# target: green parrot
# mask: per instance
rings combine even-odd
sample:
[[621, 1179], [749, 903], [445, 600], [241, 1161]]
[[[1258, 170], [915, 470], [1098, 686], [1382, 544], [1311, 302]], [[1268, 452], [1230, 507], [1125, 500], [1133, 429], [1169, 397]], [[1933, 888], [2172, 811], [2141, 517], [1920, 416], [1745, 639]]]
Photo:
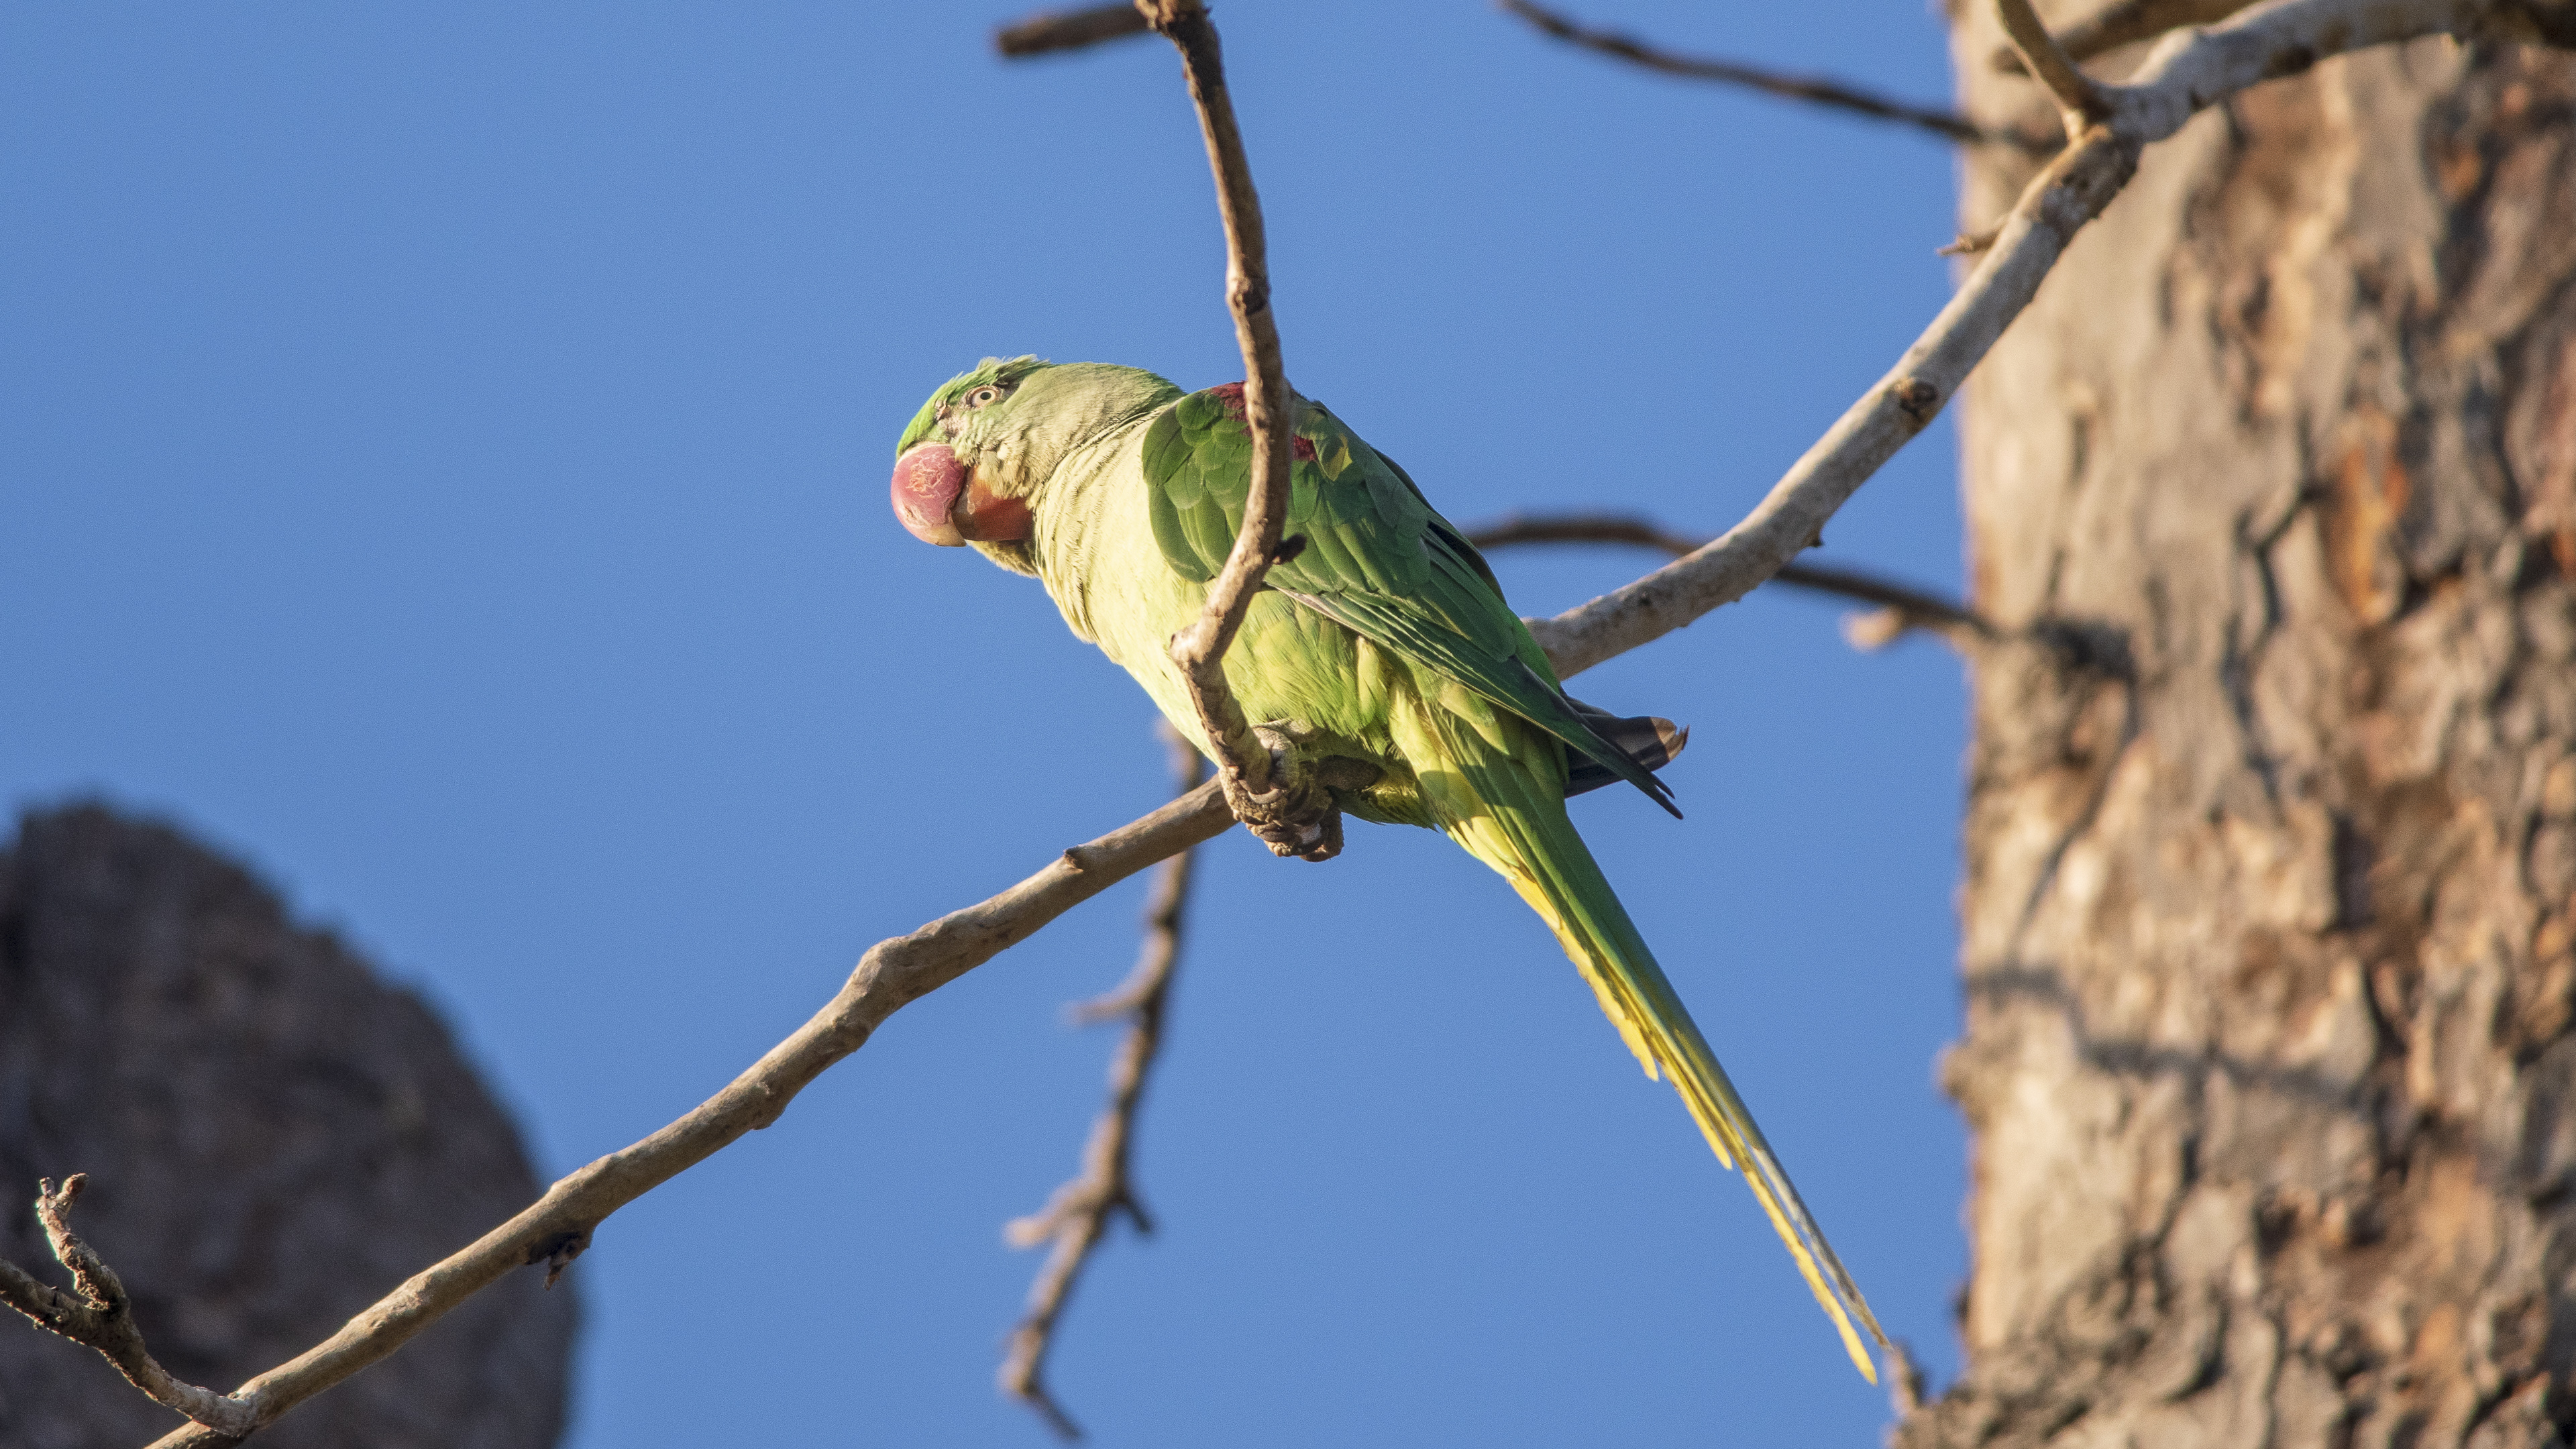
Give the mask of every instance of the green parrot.
[[[1503, 877], [1548, 924], [1649, 1076], [1669, 1078], [1722, 1163], [1737, 1165], [1864, 1376], [1877, 1377], [1854, 1321], [1884, 1348], [1886, 1337], [1568, 817], [1567, 795], [1623, 779], [1678, 815], [1654, 772], [1686, 738], [1663, 720], [1618, 718], [1570, 699], [1480, 556], [1402, 471], [1317, 402], [1293, 401], [1291, 497], [1282, 552], [1222, 664], [1245, 717], [1291, 739], [1345, 812], [1370, 821], [1438, 828]], [[1167, 652], [1170, 638], [1194, 620], [1239, 531], [1249, 492], [1252, 445], [1240, 383], [1190, 393], [1140, 368], [991, 358], [936, 390], [900, 436], [892, 503], [904, 528], [928, 543], [971, 546], [1005, 568], [1039, 578], [1074, 632], [1128, 670], [1185, 738], [1207, 751], [1195, 709]]]

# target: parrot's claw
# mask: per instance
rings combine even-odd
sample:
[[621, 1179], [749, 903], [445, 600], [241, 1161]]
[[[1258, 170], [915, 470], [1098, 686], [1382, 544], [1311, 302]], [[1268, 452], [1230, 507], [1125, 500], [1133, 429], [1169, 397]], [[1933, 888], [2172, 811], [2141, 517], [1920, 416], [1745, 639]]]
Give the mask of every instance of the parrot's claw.
[[1295, 722], [1281, 721], [1254, 727], [1270, 755], [1271, 769], [1268, 787], [1256, 793], [1242, 788], [1229, 778], [1226, 793], [1237, 818], [1278, 856], [1322, 862], [1339, 854], [1344, 842], [1340, 810], [1332, 794], [1296, 748]]
[[[1279, 857], [1321, 862], [1339, 854], [1343, 844], [1341, 813], [1327, 792], [1308, 781], [1300, 781], [1296, 787], [1266, 790], [1257, 795], [1247, 795], [1237, 803], [1236, 816]], [[1300, 801], [1306, 808], [1292, 808], [1290, 801]]]
[[1278, 854], [1318, 862], [1330, 859], [1339, 854], [1343, 844], [1342, 821], [1340, 811], [1336, 808], [1321, 820], [1304, 824], [1294, 849], [1273, 848]]

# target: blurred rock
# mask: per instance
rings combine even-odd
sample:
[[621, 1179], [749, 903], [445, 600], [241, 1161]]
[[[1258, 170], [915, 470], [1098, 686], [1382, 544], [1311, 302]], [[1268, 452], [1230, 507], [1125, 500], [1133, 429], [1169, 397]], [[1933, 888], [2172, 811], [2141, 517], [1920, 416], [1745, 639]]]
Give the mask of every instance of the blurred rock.
[[[540, 1191], [515, 1129], [432, 1012], [414, 993], [385, 983], [330, 933], [297, 928], [272, 892], [242, 868], [168, 828], [83, 805], [26, 815], [0, 859], [0, 1253], [54, 1282], [66, 1281], [46, 1250], [31, 1208], [39, 1177], [90, 1176], [73, 1222], [122, 1276], [155, 1356], [180, 1378], [225, 1390], [307, 1348], [408, 1276], [520, 1210]], [[569, 1278], [547, 1292], [532, 1269], [511, 1275], [380, 1363], [294, 1411], [255, 1440], [263, 1447], [542, 1449], [562, 1428], [577, 1310]], [[0, 1312], [0, 1447], [38, 1449], [141, 1445], [181, 1422], [130, 1387], [98, 1356]]]

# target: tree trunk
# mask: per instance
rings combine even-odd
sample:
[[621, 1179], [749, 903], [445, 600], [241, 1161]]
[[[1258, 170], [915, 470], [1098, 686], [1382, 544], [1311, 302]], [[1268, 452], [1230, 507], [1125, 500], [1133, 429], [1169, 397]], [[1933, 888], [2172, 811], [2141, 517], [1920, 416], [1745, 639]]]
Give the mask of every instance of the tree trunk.
[[[1944, 1074], [1973, 1131], [1973, 1273], [1960, 1302], [1965, 1376], [1897, 1430], [1903, 1445], [2531, 1445], [2564, 1443], [2576, 1418], [2576, 1035], [2576, 55], [2431, 42], [2360, 54], [2254, 90], [2148, 153], [2136, 182], [2084, 236], [1974, 379], [1960, 405], [1972, 584], [1979, 607], [2018, 632], [1976, 657], [1963, 916], [1967, 1022]], [[2055, 125], [2033, 85], [1998, 71], [1991, 6], [1961, 5], [1953, 35], [1966, 103], [1979, 118]], [[2031, 163], [1991, 146], [1966, 160], [1963, 209], [1970, 230], [2001, 216]], [[2139, 50], [2094, 66], [2117, 79]]]

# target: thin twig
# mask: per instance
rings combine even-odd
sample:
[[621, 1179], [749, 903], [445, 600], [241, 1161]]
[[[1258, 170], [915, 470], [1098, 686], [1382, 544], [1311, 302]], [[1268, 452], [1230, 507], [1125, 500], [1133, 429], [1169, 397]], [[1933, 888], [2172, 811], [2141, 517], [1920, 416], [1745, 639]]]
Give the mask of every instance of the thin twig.
[[1071, 11], [1043, 12], [1003, 25], [993, 35], [995, 47], [1002, 56], [1015, 59], [1085, 48], [1105, 41], [1148, 34], [1150, 26], [1145, 16], [1133, 4], [1117, 3]]
[[2056, 149], [2056, 141], [1985, 127], [1955, 112], [1902, 102], [1821, 77], [1788, 75], [1733, 61], [1680, 55], [1615, 32], [1587, 28], [1567, 17], [1526, 0], [1498, 0], [1501, 7], [1554, 38], [1664, 74], [1725, 83], [1933, 132], [1948, 141], [1969, 144], [2003, 144], [2043, 155]]
[[2088, 129], [2110, 116], [2110, 103], [2102, 87], [2084, 74], [2047, 30], [2028, 0], [1995, 0], [2003, 28], [2027, 70], [2049, 90], [2058, 103], [2067, 140], [2071, 143], [2079, 140]]
[[1291, 401], [1269, 298], [1264, 231], [1258, 198], [1225, 81], [1219, 37], [1199, 0], [1137, 0], [1139, 11], [1179, 50], [1212, 170], [1227, 246], [1227, 298], [1246, 372], [1243, 397], [1253, 449], [1249, 494], [1241, 527], [1224, 566], [1208, 585], [1201, 617], [1170, 640], [1170, 653], [1188, 690], [1229, 804], [1246, 826], [1278, 855], [1321, 861], [1339, 852], [1341, 825], [1328, 792], [1299, 769], [1283, 750], [1275, 780], [1271, 747], [1256, 734], [1224, 680], [1223, 658], [1282, 545], [1289, 492]]
[[[1854, 647], [1876, 650], [1912, 628], [1934, 632], [1958, 647], [1996, 638], [2001, 632], [1982, 615], [1937, 595], [1854, 570], [1791, 563], [1775, 573], [1769, 582], [1879, 605], [1876, 614], [1855, 617], [1844, 629]], [[1707, 540], [1668, 532], [1647, 520], [1604, 514], [1513, 515], [1467, 532], [1467, 539], [1481, 550], [1529, 544], [1576, 543], [1628, 544], [1656, 549], [1678, 558], [1705, 546]]]
[[[1837, 421], [1746, 518], [1715, 541], [1621, 589], [1533, 626], [1561, 678], [1637, 647], [1728, 603], [1779, 571], [1889, 456], [1924, 427], [2025, 304], [2076, 230], [2098, 213], [2134, 169], [2139, 148], [2170, 135], [2196, 112], [2263, 80], [2296, 72], [2324, 56], [2429, 35], [2551, 34], [2560, 17], [2514, 0], [2281, 0], [2215, 29], [2171, 35], [2149, 56], [2133, 85], [2111, 88], [2112, 118], [2045, 168], [2017, 203], [1992, 252], [1892, 371]], [[1233, 815], [1214, 783], [1087, 845], [1071, 849], [1013, 889], [871, 948], [840, 992], [822, 1011], [714, 1097], [667, 1127], [556, 1182], [536, 1204], [405, 1283], [314, 1348], [236, 1389], [255, 1429], [391, 1352], [438, 1318], [518, 1266], [573, 1257], [609, 1214], [752, 1130], [769, 1125], [820, 1072], [857, 1049], [894, 1011], [965, 973], [1127, 875], [1224, 832]], [[239, 1436], [192, 1424], [158, 1440], [153, 1449], [203, 1449]], [[0, 1276], [15, 1304], [35, 1301], [14, 1270]]]
[[241, 1399], [181, 1381], [166, 1371], [150, 1354], [122, 1282], [96, 1251], [70, 1229], [69, 1214], [87, 1182], [85, 1174], [73, 1173], [57, 1188], [51, 1180], [41, 1180], [34, 1208], [55, 1259], [71, 1274], [75, 1291], [68, 1293], [38, 1280], [15, 1265], [0, 1259], [0, 1299], [44, 1328], [99, 1352], [135, 1387], [160, 1404], [221, 1435], [236, 1439], [254, 1428], [254, 1407]]
[[1563, 543], [1600, 543], [1633, 545], [1658, 550], [1678, 558], [1704, 545], [1707, 540], [1669, 532], [1649, 520], [1628, 516], [1596, 513], [1514, 514], [1465, 530], [1466, 539], [1480, 551], [1526, 544]]
[[[1122, 1018], [1130, 1024], [1109, 1069], [1109, 1099], [1086, 1142], [1078, 1175], [1058, 1188], [1039, 1212], [1006, 1225], [1005, 1239], [1018, 1248], [1052, 1242], [1052, 1250], [1031, 1289], [1026, 1312], [1011, 1334], [998, 1380], [1004, 1392], [1031, 1406], [1062, 1438], [1079, 1439], [1082, 1432], [1049, 1391], [1044, 1372], [1053, 1332], [1090, 1257], [1115, 1217], [1123, 1212], [1140, 1234], [1151, 1234], [1154, 1227], [1136, 1192], [1131, 1147], [1148, 1077], [1158, 1055], [1171, 984], [1177, 969], [1194, 851], [1183, 851], [1162, 863], [1146, 909], [1144, 943], [1130, 976], [1114, 991], [1076, 1008], [1076, 1019], [1087, 1024]], [[1166, 726], [1165, 733], [1173, 748], [1176, 789], [1184, 795], [1198, 785], [1204, 765], [1199, 753]]]

